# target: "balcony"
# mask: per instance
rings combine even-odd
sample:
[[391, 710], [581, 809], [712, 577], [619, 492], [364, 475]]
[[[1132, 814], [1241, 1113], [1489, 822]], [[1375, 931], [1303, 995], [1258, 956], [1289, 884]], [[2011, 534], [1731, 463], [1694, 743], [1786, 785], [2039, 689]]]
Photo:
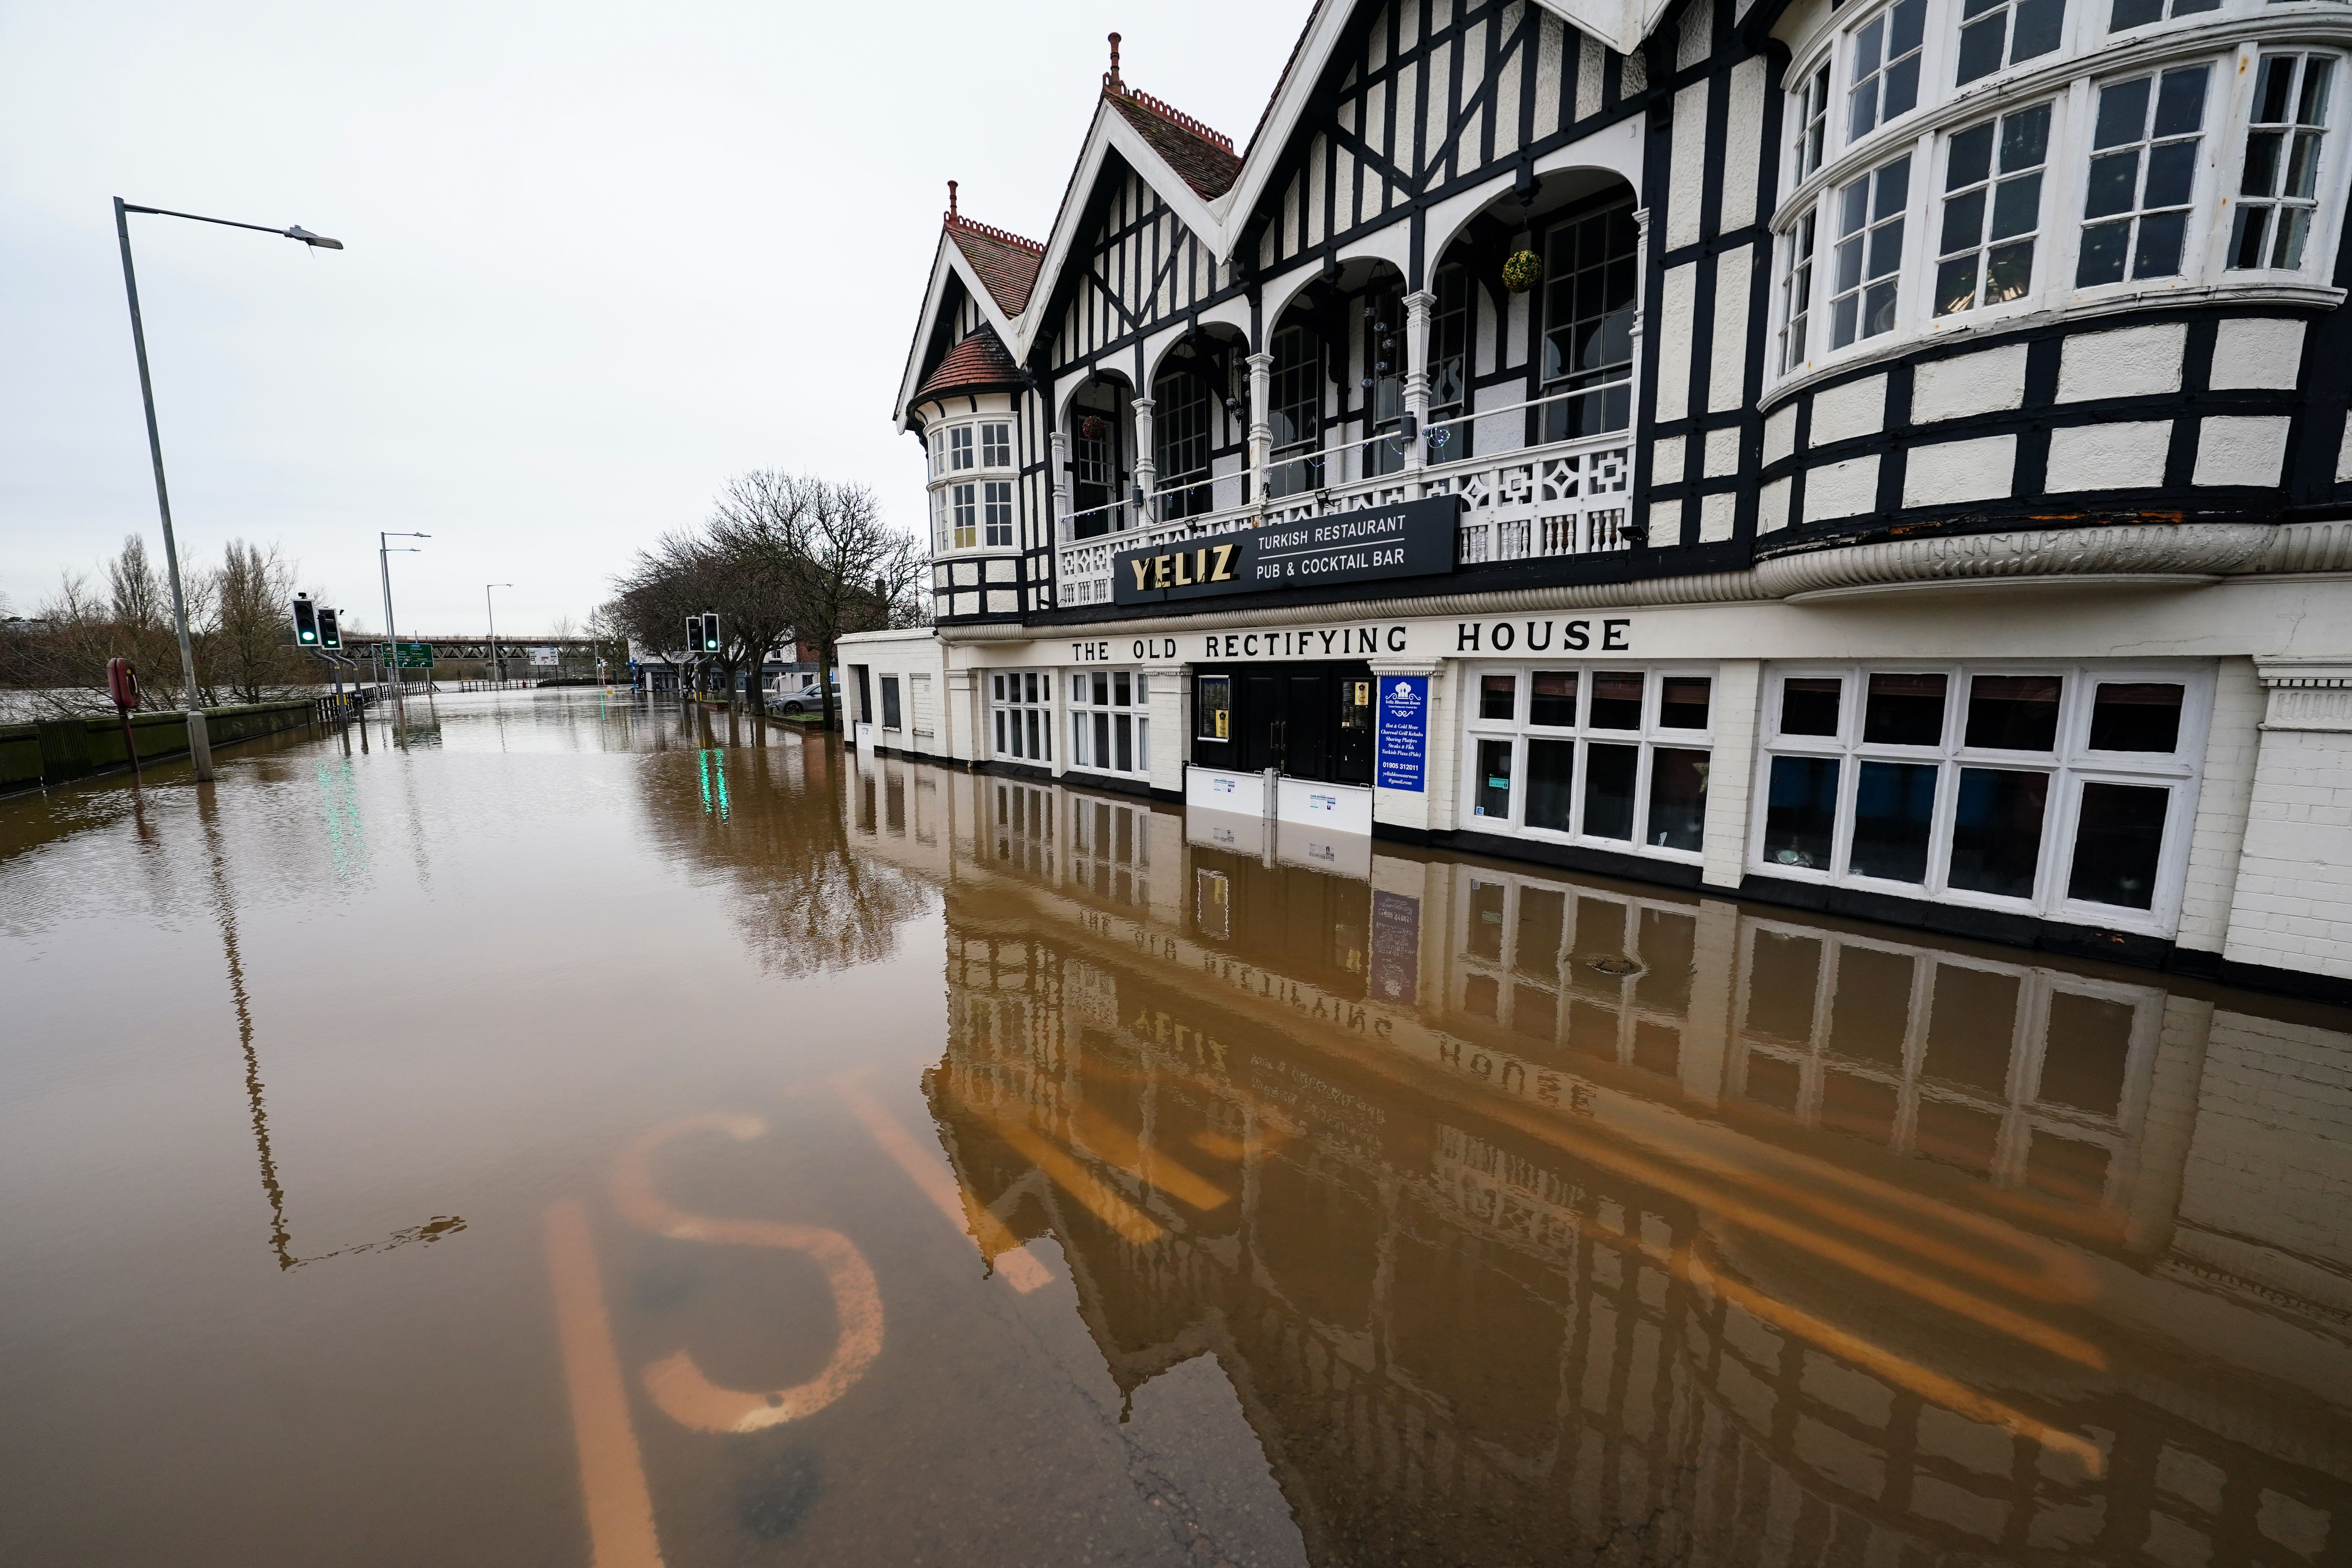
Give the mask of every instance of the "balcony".
[[[1406, 472], [1362, 473], [1396, 461], [1388, 436], [1381, 436], [1307, 458], [1276, 452], [1276, 474], [1299, 475], [1314, 463], [1326, 474], [1353, 468], [1358, 476], [1267, 500], [1263, 521], [1275, 525], [1436, 495], [1457, 494], [1466, 501], [1457, 529], [1456, 561], [1464, 565], [1619, 551], [1630, 548], [1632, 453], [1629, 432], [1622, 430], [1424, 467], [1417, 475]], [[1111, 602], [1111, 563], [1115, 554], [1247, 529], [1260, 521], [1253, 505], [1238, 503], [1179, 521], [1155, 521], [1135, 502], [1120, 502], [1063, 518], [1057, 526], [1057, 603], [1065, 608]], [[1161, 489], [1157, 500], [1212, 486], [1211, 494], [1238, 490], [1237, 475]], [[1485, 411], [1451, 424], [1484, 422], [1555, 399]], [[1108, 531], [1079, 539], [1076, 529], [1098, 519]]]

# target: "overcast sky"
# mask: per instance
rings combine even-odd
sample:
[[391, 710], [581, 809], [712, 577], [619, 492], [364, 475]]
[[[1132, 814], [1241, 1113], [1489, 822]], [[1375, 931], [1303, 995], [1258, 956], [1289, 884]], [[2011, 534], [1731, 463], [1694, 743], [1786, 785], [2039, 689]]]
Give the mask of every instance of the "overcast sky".
[[25, 615], [54, 594], [61, 571], [96, 572], [129, 531], [160, 541], [110, 199], [333, 235], [346, 251], [154, 216], [131, 220], [168, 476], [184, 560], [213, 562], [230, 538], [277, 544], [359, 622], [380, 627], [376, 531], [425, 531], [425, 553], [393, 558], [401, 627], [449, 634], [479, 627], [485, 583], [501, 582], [499, 622], [522, 632], [589, 610], [635, 549], [664, 528], [698, 521], [728, 475], [774, 466], [872, 484], [901, 526], [921, 521], [919, 455], [888, 417], [952, 177], [967, 216], [1043, 238], [1094, 108], [1110, 27], [1123, 32], [1125, 78], [1245, 142], [1308, 9], [1308, 0], [1191, 0], [1187, 5], [126, 5], [9, 3], [0, 14], [0, 595]]

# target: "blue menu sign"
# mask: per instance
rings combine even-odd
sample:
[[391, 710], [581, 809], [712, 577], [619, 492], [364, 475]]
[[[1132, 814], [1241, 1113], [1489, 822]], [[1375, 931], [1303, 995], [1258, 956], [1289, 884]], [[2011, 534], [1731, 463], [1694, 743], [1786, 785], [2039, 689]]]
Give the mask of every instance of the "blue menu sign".
[[1375, 782], [1380, 787], [1420, 793], [1424, 790], [1427, 732], [1428, 676], [1383, 676], [1376, 679], [1378, 720]]

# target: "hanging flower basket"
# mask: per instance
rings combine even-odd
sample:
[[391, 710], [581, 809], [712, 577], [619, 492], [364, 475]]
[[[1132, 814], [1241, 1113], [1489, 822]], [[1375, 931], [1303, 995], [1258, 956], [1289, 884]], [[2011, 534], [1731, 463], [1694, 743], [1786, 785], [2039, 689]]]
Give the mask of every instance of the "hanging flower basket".
[[1521, 250], [1507, 258], [1502, 267], [1502, 280], [1511, 294], [1523, 294], [1533, 287], [1541, 276], [1541, 262], [1532, 251]]
[[1082, 439], [1091, 442], [1101, 442], [1108, 433], [1108, 423], [1100, 416], [1096, 415], [1087, 415], [1078, 422], [1078, 433]]

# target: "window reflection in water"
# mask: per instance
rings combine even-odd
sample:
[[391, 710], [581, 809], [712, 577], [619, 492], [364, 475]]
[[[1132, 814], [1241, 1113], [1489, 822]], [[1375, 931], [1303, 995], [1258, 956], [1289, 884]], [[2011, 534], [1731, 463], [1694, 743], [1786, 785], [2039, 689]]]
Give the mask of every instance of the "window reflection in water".
[[[1318, 1561], [1412, 1561], [1433, 1541], [1471, 1561], [1596, 1548], [1620, 1524], [1668, 1519], [1667, 1561], [1747, 1563], [1772, 1519], [1807, 1519], [1859, 1561], [1930, 1560], [2023, 1542], [2056, 1561], [2175, 1531], [2196, 1536], [2214, 1562], [2321, 1561], [2352, 1491], [2321, 1454], [2343, 1434], [2340, 1415], [2255, 1345], [2290, 1321], [2319, 1380], [2352, 1372], [2340, 1338], [2352, 1252], [2338, 1195], [2290, 1197], [2277, 1173], [2341, 1168], [2347, 1138], [2319, 1112], [2284, 1132], [2244, 1098], [2282, 1063], [2322, 1063], [2352, 1041], [2294, 1016], [2260, 1017], [2109, 973], [1821, 926], [1719, 900], [1376, 851], [1368, 882], [1184, 842], [1174, 813], [1127, 806], [1171, 902], [1117, 905], [1076, 863], [1122, 852], [1098, 796], [943, 773], [989, 825], [940, 869], [948, 889], [950, 1041], [927, 1084], [958, 1174], [1022, 1238], [1051, 1237], [1071, 1259], [1083, 1322], [1123, 1388], [1210, 1349], [1236, 1382]], [[1034, 839], [1066, 845], [1073, 871], [1057, 879], [998, 848], [1018, 818]], [[990, 889], [1028, 889], [1033, 921], [1010, 923]], [[2198, 1341], [2185, 1359], [2133, 1325], [2158, 1321]]]

